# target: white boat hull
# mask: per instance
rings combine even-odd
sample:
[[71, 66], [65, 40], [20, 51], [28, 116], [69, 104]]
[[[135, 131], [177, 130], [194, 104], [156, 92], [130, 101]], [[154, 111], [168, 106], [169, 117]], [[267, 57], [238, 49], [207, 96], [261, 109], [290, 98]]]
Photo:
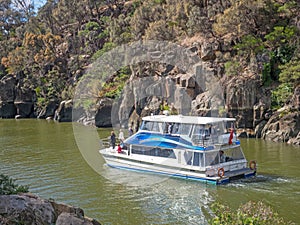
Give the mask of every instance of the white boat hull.
[[207, 183], [218, 184], [222, 184], [227, 183], [233, 178], [238, 176], [247, 177], [254, 176], [257, 171], [251, 170], [248, 168], [241, 169], [231, 172], [225, 172], [223, 176], [210, 176], [204, 171], [190, 169], [184, 168], [177, 168], [173, 166], [168, 166], [139, 160], [125, 154], [120, 154], [108, 148], [99, 151], [105, 159], [107, 165], [114, 168], [122, 169], [139, 172], [144, 172], [184, 179], [200, 181]]

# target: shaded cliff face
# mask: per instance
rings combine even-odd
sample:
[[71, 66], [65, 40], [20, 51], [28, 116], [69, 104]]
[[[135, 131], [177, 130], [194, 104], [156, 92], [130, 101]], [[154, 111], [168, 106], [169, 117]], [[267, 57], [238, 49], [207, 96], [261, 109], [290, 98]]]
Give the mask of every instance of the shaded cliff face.
[[34, 104], [36, 100], [35, 92], [26, 86], [27, 85], [21, 81], [23, 80], [17, 80], [13, 75], [7, 75], [0, 80], [0, 118], [23, 118], [34, 117]]

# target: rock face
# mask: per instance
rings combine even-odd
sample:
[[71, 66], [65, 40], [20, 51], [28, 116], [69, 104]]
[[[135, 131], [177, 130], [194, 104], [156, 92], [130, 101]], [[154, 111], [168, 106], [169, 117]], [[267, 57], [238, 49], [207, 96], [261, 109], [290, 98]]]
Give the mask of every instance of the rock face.
[[15, 93], [16, 79], [12, 76], [4, 76], [0, 81], [0, 117], [3, 118], [11, 118], [15, 117], [16, 113], [16, 108], [14, 104], [15, 97]]
[[55, 113], [55, 115], [54, 119], [58, 121], [59, 122], [70, 122], [72, 121], [72, 117], [73, 101], [71, 100], [67, 100], [69, 101], [62, 101], [59, 106]]
[[0, 217], [1, 225], [22, 224], [29, 224], [34, 225], [47, 224], [66, 225], [64, 224], [81, 225], [83, 224], [88, 225], [100, 225], [100, 223], [92, 219], [85, 217], [82, 209], [64, 204], [53, 202], [55, 201], [45, 200], [40, 198], [32, 194], [26, 193], [27, 194], [13, 195], [0, 195]]
[[35, 92], [29, 88], [25, 84], [18, 80], [12, 75], [8, 75], [3, 77], [0, 81], [0, 118], [15, 118], [13, 117], [21, 118], [25, 118], [34, 117], [34, 104], [36, 100]]
[[278, 142], [286, 142], [290, 144], [295, 144], [299, 145], [300, 143], [300, 100], [299, 102], [300, 96], [300, 85], [295, 90], [291, 102], [289, 104], [273, 113], [273, 114], [268, 121], [262, 130], [261, 134], [262, 138]]
[[[296, 89], [294, 96], [291, 101], [292, 106], [280, 113], [274, 113], [271, 109], [271, 89], [263, 86], [259, 75], [253, 70], [248, 70], [243, 73], [236, 76], [226, 77], [222, 76], [224, 72], [218, 64], [226, 53], [231, 51], [230, 46], [225, 46], [225, 43], [219, 42], [213, 38], [197, 38], [197, 43], [187, 44], [191, 50], [191, 55], [199, 57], [200, 61], [195, 64], [195, 71], [186, 73], [175, 66], [166, 66], [156, 67], [156, 72], [152, 74], [143, 67], [143, 72], [134, 69], [129, 82], [124, 88], [122, 97], [117, 104], [114, 104], [110, 112], [106, 110], [99, 110], [97, 114], [97, 126], [103, 126], [103, 121], [112, 121], [112, 125], [124, 127], [132, 126], [136, 130], [138, 129], [141, 117], [152, 114], [157, 114], [161, 113], [160, 106], [165, 102], [174, 106], [179, 114], [189, 115], [210, 116], [227, 116], [237, 118], [237, 128], [248, 130], [245, 136], [250, 137], [264, 138], [275, 141], [284, 141], [290, 143], [299, 143], [297, 136], [300, 136], [298, 126], [299, 116], [297, 110], [299, 111], [300, 94], [300, 88]], [[155, 55], [159, 58], [162, 54], [158, 51]], [[223, 77], [222, 79], [216, 79], [216, 77]]]

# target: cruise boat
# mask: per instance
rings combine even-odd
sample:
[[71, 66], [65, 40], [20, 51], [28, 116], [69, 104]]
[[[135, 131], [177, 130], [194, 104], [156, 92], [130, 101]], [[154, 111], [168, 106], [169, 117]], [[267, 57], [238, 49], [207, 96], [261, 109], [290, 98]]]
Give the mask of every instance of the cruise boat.
[[226, 183], [235, 178], [247, 178], [256, 175], [256, 162], [253, 160], [249, 162], [246, 159], [233, 128], [235, 118], [202, 117], [175, 115], [153, 115], [142, 118], [142, 123], [138, 132], [127, 138], [122, 144], [122, 148], [117, 148], [108, 147], [99, 151], [104, 158], [108, 166], [116, 168], [142, 172], [146, 172], [180, 178], [202, 181], [209, 183], [220, 184]]

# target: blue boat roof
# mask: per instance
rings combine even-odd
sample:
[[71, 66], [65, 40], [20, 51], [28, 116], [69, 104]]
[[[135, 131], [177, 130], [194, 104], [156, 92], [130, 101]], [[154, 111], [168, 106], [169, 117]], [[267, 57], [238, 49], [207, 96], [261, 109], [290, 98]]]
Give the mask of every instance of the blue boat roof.
[[174, 148], [181, 149], [202, 150], [210, 150], [214, 148], [213, 146], [204, 147], [202, 146], [196, 146], [192, 145], [192, 143], [178, 136], [174, 136], [166, 134], [160, 134], [144, 132], [139, 132], [129, 138], [125, 141], [126, 144], [137, 145], [151, 147], [156, 147], [173, 149]]

